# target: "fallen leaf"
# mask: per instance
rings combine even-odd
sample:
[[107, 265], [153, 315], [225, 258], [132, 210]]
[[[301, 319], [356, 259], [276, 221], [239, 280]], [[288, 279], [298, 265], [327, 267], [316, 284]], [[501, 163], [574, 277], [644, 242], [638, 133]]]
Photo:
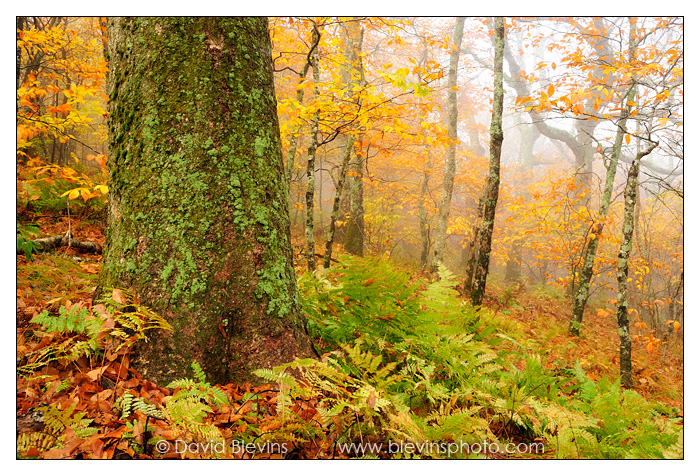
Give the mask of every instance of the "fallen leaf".
[[125, 294], [119, 289], [115, 288], [112, 292], [112, 300], [121, 305], [126, 305], [127, 301]]
[[107, 368], [109, 366], [103, 366], [87, 372], [87, 374], [90, 379], [90, 380], [95, 381], [102, 375]]

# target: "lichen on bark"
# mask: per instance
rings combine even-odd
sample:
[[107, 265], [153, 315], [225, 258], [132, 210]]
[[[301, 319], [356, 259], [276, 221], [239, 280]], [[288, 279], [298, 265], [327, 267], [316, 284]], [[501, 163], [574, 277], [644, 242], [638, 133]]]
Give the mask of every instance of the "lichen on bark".
[[112, 18], [108, 20], [110, 176], [110, 199], [106, 251], [97, 294], [113, 286], [134, 290], [142, 302], [162, 314], [176, 329], [172, 335], [159, 334], [136, 348], [136, 365], [146, 378], [165, 383], [188, 373], [191, 360], [198, 360], [213, 383], [251, 378], [251, 370], [292, 359], [294, 355], [309, 356], [312, 351], [298, 303], [295, 275], [292, 269], [288, 209], [271, 65], [271, 46], [265, 18]]

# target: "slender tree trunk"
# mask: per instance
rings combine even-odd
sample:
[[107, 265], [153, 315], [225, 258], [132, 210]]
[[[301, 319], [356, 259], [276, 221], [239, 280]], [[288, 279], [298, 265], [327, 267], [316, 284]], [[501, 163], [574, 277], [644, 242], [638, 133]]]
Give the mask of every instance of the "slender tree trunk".
[[503, 55], [505, 43], [505, 34], [503, 17], [494, 17], [495, 42], [493, 110], [490, 131], [490, 150], [489, 173], [484, 198], [484, 217], [482, 222], [478, 247], [479, 256], [474, 273], [474, 280], [471, 292], [471, 303], [476, 306], [482, 303], [488, 273], [491, 248], [491, 243], [500, 183], [500, 160], [503, 137], [502, 121], [504, 93], [503, 88]]
[[438, 265], [444, 261], [447, 238], [447, 230], [453, 190], [456, 165], [456, 150], [458, 141], [457, 128], [457, 121], [458, 117], [456, 89], [457, 85], [457, 73], [465, 19], [464, 17], [457, 17], [453, 35], [453, 49], [450, 56], [450, 65], [448, 75], [448, 125], [447, 129], [450, 142], [446, 155], [445, 169], [441, 199], [438, 210], [435, 228], [435, 243], [431, 268], [433, 274], [437, 273]]
[[[315, 184], [315, 158], [318, 145], [318, 139], [320, 115], [320, 111], [318, 108], [313, 115], [310, 142], [308, 147], [306, 171], [307, 185], [305, 198], [306, 208], [305, 235], [307, 263], [309, 271], [315, 276], [316, 270], [315, 243], [314, 238], [314, 206]], [[312, 70], [314, 82], [314, 99], [318, 99], [319, 93], [320, 74], [319, 67], [319, 44], [320, 33], [315, 22], [312, 36], [313, 42], [316, 46], [311, 53]]]
[[[519, 193], [519, 197], [527, 201], [531, 200], [527, 187], [531, 180], [531, 174], [534, 164], [534, 156], [533, 149], [536, 141], [540, 135], [536, 128], [532, 125], [527, 123], [524, 115], [522, 123], [518, 127], [521, 136], [520, 153], [520, 169], [523, 173], [520, 181], [523, 187], [523, 192]], [[508, 252], [508, 261], [506, 264], [505, 281], [509, 283], [520, 282], [522, 277], [523, 246], [524, 242], [524, 238], [519, 238], [513, 241]]]
[[[579, 337], [585, 306], [590, 294], [590, 290], [599, 241], [608, 214], [617, 166], [625, 131], [626, 114], [620, 121], [615, 143], [608, 161], [606, 181], [599, 211], [599, 221], [590, 227], [584, 251], [578, 282], [572, 281], [574, 295], [572, 316], [569, 328], [570, 335]], [[630, 96], [634, 97], [633, 91], [630, 89]]]
[[629, 258], [632, 248], [634, 233], [634, 210], [637, 197], [637, 184], [641, 159], [652, 152], [657, 145], [653, 143], [650, 147], [636, 155], [628, 173], [627, 182], [624, 193], [624, 209], [622, 231], [622, 238], [618, 254], [617, 277], [617, 311], [618, 333], [620, 340], [620, 365], [621, 385], [628, 388], [632, 386], [631, 339], [629, 328], [628, 303], [628, 286]]
[[357, 150], [353, 156], [350, 163], [350, 169], [351, 173], [349, 186], [350, 204], [350, 214], [346, 230], [344, 246], [346, 251], [352, 255], [363, 256], [364, 252], [364, 235], [365, 231], [364, 222], [364, 201], [363, 197], [364, 193], [363, 178], [364, 174], [363, 167], [363, 160], [361, 151]]
[[[349, 191], [350, 211], [348, 223], [345, 232], [344, 246], [346, 251], [352, 255], [363, 256], [364, 252], [364, 237], [365, 233], [364, 210], [364, 186], [363, 181], [364, 173], [363, 168], [365, 164], [362, 155], [362, 150], [358, 147], [352, 157], [349, 165], [350, 169], [349, 178]], [[353, 58], [356, 65], [353, 72], [353, 81], [359, 80], [358, 84], [365, 85], [365, 79], [364, 68], [360, 53], [362, 52], [363, 32], [357, 25], [350, 25], [347, 30], [352, 44], [355, 45], [354, 49], [357, 53], [357, 58]], [[362, 135], [358, 135], [358, 141]]]
[[299, 304], [296, 279], [292, 264], [288, 202], [272, 70], [272, 50], [266, 18], [159, 17], [155, 18], [113, 18], [108, 19], [110, 186], [108, 225], [105, 251], [95, 299], [110, 295], [113, 287], [133, 292], [141, 302], [163, 316], [175, 328], [173, 333], [154, 329], [148, 341], [136, 344], [134, 366], [146, 378], [162, 385], [191, 374], [190, 363], [197, 359], [213, 384], [256, 380], [251, 371], [314, 355]]
[[[17, 46], [16, 49], [16, 88], [17, 90], [21, 87], [22, 52], [21, 47]], [[20, 37], [20, 33], [24, 28], [25, 21], [25, 17], [19, 16], [16, 19], [16, 40], [18, 45], [21, 38]]]
[[425, 200], [427, 200], [429, 185], [429, 163], [427, 167], [423, 172], [423, 176], [421, 183], [420, 194], [418, 204], [418, 212], [421, 247], [420, 259], [421, 271], [425, 271], [428, 267], [430, 243], [430, 229], [428, 221], [427, 214], [425, 207]]
[[349, 135], [346, 138], [345, 150], [343, 154], [341, 168], [336, 186], [336, 190], [327, 234], [323, 265], [325, 269], [329, 268], [331, 262], [333, 246], [333, 242], [335, 237], [336, 225], [339, 215], [342, 194], [347, 176], [347, 172], [350, 160], [354, 147], [354, 138]]
[[505, 279], [507, 283], [519, 283], [521, 279], [521, 273], [522, 251], [523, 241], [520, 239], [511, 243], [511, 247], [508, 253], [508, 260], [506, 264]]
[[[301, 129], [299, 125], [291, 135], [289, 141], [289, 145], [287, 154], [286, 169], [285, 175], [288, 183], [288, 187], [291, 187], [292, 176], [297, 147]], [[299, 75], [297, 94], [297, 102], [300, 106], [303, 102], [304, 91], [300, 84], [305, 80], [309, 68], [309, 64], [307, 61], [304, 65], [302, 70]], [[318, 45], [313, 45], [312, 48], [314, 48]]]
[[[571, 336], [579, 336], [586, 303], [590, 295], [590, 290], [599, 241], [608, 215], [617, 168], [622, 149], [623, 140], [626, 133], [626, 124], [631, 112], [631, 107], [628, 103], [634, 101], [636, 94], [636, 85], [631, 85], [622, 105], [622, 112], [618, 125], [615, 142], [608, 161], [606, 179], [600, 205], [598, 221], [591, 228], [586, 241], [578, 282], [572, 278], [572, 288], [574, 292], [572, 317], [570, 321], [569, 332]], [[629, 56], [630, 61], [634, 59], [636, 47], [634, 41], [630, 41]]]
[[[346, 63], [342, 72], [347, 91], [346, 99], [355, 103], [359, 111], [362, 104], [362, 99], [359, 92], [357, 98], [353, 100], [352, 95], [353, 86], [360, 86], [364, 80], [364, 75], [361, 57], [363, 38], [363, 32], [358, 22], [349, 22], [345, 27], [344, 35], [345, 43], [345, 57]], [[352, 132], [346, 135], [346, 141], [338, 181], [336, 185], [336, 190], [327, 237], [324, 258], [324, 268], [330, 267], [337, 220], [339, 215], [341, 199], [346, 180], [351, 157], [355, 151], [355, 138]]]
[[[424, 164], [423, 173], [420, 184], [420, 189], [417, 207], [418, 213], [420, 240], [420, 258], [421, 272], [425, 272], [428, 269], [430, 256], [430, 225], [426, 208], [426, 200], [428, 200], [429, 190], [430, 171], [432, 170], [432, 153], [426, 145], [425, 147], [426, 163]], [[420, 67], [425, 67], [428, 57], [428, 41], [426, 37], [421, 38], [423, 47], [418, 63]], [[421, 84], [424, 81], [419, 71], [418, 74], [418, 79]], [[426, 140], [425, 133], [423, 133], [423, 139]]]
[[473, 287], [476, 266], [479, 258], [479, 246], [481, 234], [481, 227], [484, 215], [484, 198], [483, 196], [479, 199], [477, 213], [472, 231], [472, 237], [467, 247], [466, 254], [466, 276], [463, 288], [464, 296], [471, 295]]

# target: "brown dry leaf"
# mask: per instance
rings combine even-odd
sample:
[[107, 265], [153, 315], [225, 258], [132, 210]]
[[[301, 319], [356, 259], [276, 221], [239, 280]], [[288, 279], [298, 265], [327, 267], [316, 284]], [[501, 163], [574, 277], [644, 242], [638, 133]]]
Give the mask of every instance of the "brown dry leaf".
[[97, 393], [90, 398], [90, 401], [93, 402], [104, 401], [108, 399], [113, 395], [114, 391], [112, 389], [108, 389]]
[[95, 381], [100, 377], [101, 377], [104, 372], [107, 368], [109, 366], [103, 366], [98, 368], [97, 368], [88, 372], [87, 373], [87, 374], [90, 379], [90, 380]]
[[92, 457], [95, 459], [102, 459], [104, 455], [103, 450], [104, 450], [104, 446], [105, 444], [103, 440], [99, 438], [96, 438], [92, 443], [91, 447], [92, 453]]
[[[92, 307], [93, 312], [103, 318], [108, 320], [111, 318], [111, 314], [107, 311], [105, 306], [102, 304], [97, 304]], [[104, 325], [101, 327], [105, 327]]]
[[109, 412], [101, 412], [90, 416], [96, 425], [103, 426], [107, 426], [117, 420], [116, 414]]
[[116, 364], [115, 367], [115, 371], [118, 376], [121, 380], [125, 380], [128, 376], [128, 364], [129, 366], [128, 358], [124, 358], [123, 363]]
[[367, 402], [369, 407], [373, 409], [375, 406], [376, 402], [376, 398], [374, 392], [375, 391], [371, 391], [368, 397]]
[[112, 298], [117, 304], [124, 305], [128, 302], [127, 301], [125, 294], [119, 289], [115, 288], [112, 292]]

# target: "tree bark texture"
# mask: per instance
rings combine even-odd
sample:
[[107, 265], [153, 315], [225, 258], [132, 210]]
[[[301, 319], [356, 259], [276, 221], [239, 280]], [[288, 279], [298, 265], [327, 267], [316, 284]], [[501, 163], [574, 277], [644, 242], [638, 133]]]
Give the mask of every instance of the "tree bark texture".
[[[316, 109], [312, 120], [310, 141], [307, 152], [307, 160], [306, 171], [307, 185], [305, 197], [306, 210], [305, 233], [307, 264], [308, 269], [314, 276], [316, 271], [316, 259], [314, 233], [315, 174], [315, 163], [316, 153], [318, 146], [318, 141], [320, 114], [320, 110]], [[310, 57], [312, 73], [314, 84], [313, 92], [315, 100], [319, 95], [320, 70], [319, 69], [319, 47], [320, 33], [316, 24], [314, 22], [312, 41], [315, 46], [311, 52]]]
[[629, 257], [632, 249], [634, 234], [634, 210], [637, 199], [637, 185], [641, 158], [652, 152], [657, 144], [652, 144], [649, 148], [637, 154], [629, 170], [626, 186], [624, 192], [624, 207], [621, 244], [618, 253], [617, 278], [617, 311], [618, 333], [620, 341], [620, 365], [621, 385], [628, 388], [632, 386], [632, 371], [631, 354], [632, 350], [629, 326], [628, 305], [628, 287]]
[[[353, 21], [345, 25], [344, 36], [345, 43], [344, 52], [346, 63], [342, 71], [343, 81], [347, 87], [346, 100], [352, 101], [360, 110], [362, 98], [359, 92], [356, 98], [352, 97], [353, 86], [360, 86], [364, 79], [363, 67], [361, 57], [363, 38], [363, 32], [358, 22]], [[336, 189], [326, 242], [326, 247], [324, 255], [324, 268], [330, 267], [336, 228], [336, 222], [339, 217], [341, 200], [351, 158], [355, 152], [355, 135], [350, 133], [345, 135], [346, 139], [345, 148], [342, 159], [338, 180], [336, 184]]]
[[427, 167], [423, 170], [423, 177], [421, 180], [420, 194], [418, 202], [418, 213], [420, 237], [420, 249], [421, 251], [420, 256], [421, 272], [425, 271], [428, 267], [429, 261], [430, 237], [430, 226], [425, 205], [425, 201], [428, 200], [429, 182], [430, 177], [429, 170], [429, 162]]
[[450, 141], [446, 154], [445, 168], [441, 198], [438, 209], [435, 230], [435, 243], [431, 268], [433, 274], [437, 274], [438, 264], [443, 262], [444, 258], [447, 240], [447, 230], [453, 190], [456, 167], [456, 150], [458, 141], [457, 128], [458, 111], [457, 106], [457, 73], [465, 19], [464, 17], [457, 17], [453, 35], [453, 49], [450, 56], [450, 64], [448, 74], [448, 119], [447, 130]]
[[462, 293], [466, 296], [471, 294], [473, 287], [475, 274], [475, 270], [479, 256], [479, 245], [480, 241], [482, 224], [484, 216], [484, 195], [479, 200], [477, 208], [477, 213], [471, 235], [471, 239], [466, 246], [464, 254], [466, 258], [465, 259], [466, 275]]
[[[345, 232], [344, 248], [347, 252], [356, 256], [364, 256], [365, 223], [364, 218], [364, 186], [363, 181], [364, 173], [363, 168], [365, 164], [360, 147], [356, 149], [350, 160], [348, 177], [350, 209], [349, 218]], [[352, 73], [354, 80], [361, 84], [365, 84], [365, 75], [361, 55], [363, 39], [363, 30], [356, 25], [349, 25], [347, 32], [349, 37], [348, 41], [353, 45], [353, 49], [357, 52], [356, 65]], [[358, 132], [358, 141], [360, 136]]]
[[480, 239], [478, 245], [478, 259], [474, 273], [474, 280], [471, 292], [471, 303], [476, 306], [482, 303], [488, 273], [493, 230], [500, 183], [500, 160], [503, 137], [502, 119], [504, 94], [503, 87], [503, 61], [505, 41], [505, 32], [503, 18], [498, 16], [494, 19], [495, 41], [494, 76], [493, 109], [490, 130], [490, 151], [489, 170], [483, 204], [484, 208], [484, 215], [480, 232]]
[[361, 151], [358, 150], [352, 157], [350, 163], [349, 191], [350, 201], [350, 210], [348, 223], [346, 228], [344, 246], [346, 251], [353, 255], [362, 257], [364, 254], [364, 235], [365, 231], [364, 220], [364, 193], [363, 178], [364, 174], [363, 169], [364, 162]]
[[[599, 238], [603, 230], [610, 206], [615, 177], [620, 156], [621, 156], [623, 139], [627, 132], [626, 128], [627, 120], [631, 113], [631, 107], [636, 95], [636, 86], [632, 84], [623, 101], [621, 116], [619, 120], [614, 144], [608, 160], [605, 184], [599, 210], [599, 221], [592, 226], [587, 238], [582, 259], [578, 282], [572, 277], [572, 289], [574, 293], [572, 317], [570, 321], [569, 332], [571, 336], [579, 336], [586, 303], [590, 295], [590, 288], [593, 275], [595, 260], [597, 253]], [[629, 61], [634, 60], [636, 47], [632, 40], [629, 47]]]
[[[599, 221], [592, 225], [588, 233], [581, 263], [581, 270], [579, 274], [578, 282], [574, 279], [571, 286], [574, 291], [573, 310], [569, 328], [570, 335], [579, 337], [585, 306], [590, 295], [590, 290], [599, 241], [610, 206], [615, 177], [623, 140], [626, 132], [626, 122], [630, 110], [630, 106], [624, 106], [622, 116], [619, 120], [615, 143], [608, 159], [606, 178], [598, 215]], [[634, 88], [632, 88], [624, 101], [632, 101], [634, 97]]]
[[141, 302], [162, 315], [175, 329], [174, 333], [157, 332], [135, 347], [135, 366], [147, 379], [163, 384], [190, 374], [190, 363], [197, 359], [212, 383], [254, 380], [251, 371], [314, 354], [299, 307], [297, 285], [293, 268], [287, 193], [272, 72], [271, 45], [266, 18], [108, 18], [110, 187], [108, 225], [103, 267], [95, 297], [105, 296], [113, 286], [134, 291]]
[[327, 231], [323, 265], [325, 269], [329, 268], [332, 259], [333, 243], [337, 226], [336, 224], [339, 217], [342, 194], [347, 176], [347, 172], [351, 156], [354, 149], [354, 136], [348, 135], [346, 139], [345, 149], [343, 153], [342, 161], [338, 179], [336, 183], [336, 188], [334, 200], [331, 212], [329, 227]]
[[[286, 165], [286, 175], [288, 187], [291, 187], [292, 177], [299, 138], [301, 130], [301, 126], [298, 126], [294, 132], [290, 135], [289, 142]], [[307, 61], [299, 75], [298, 86], [305, 81], [306, 76], [308, 72], [309, 66]], [[296, 98], [298, 105], [302, 105], [303, 101], [304, 91], [302, 87], [299, 87]]]

